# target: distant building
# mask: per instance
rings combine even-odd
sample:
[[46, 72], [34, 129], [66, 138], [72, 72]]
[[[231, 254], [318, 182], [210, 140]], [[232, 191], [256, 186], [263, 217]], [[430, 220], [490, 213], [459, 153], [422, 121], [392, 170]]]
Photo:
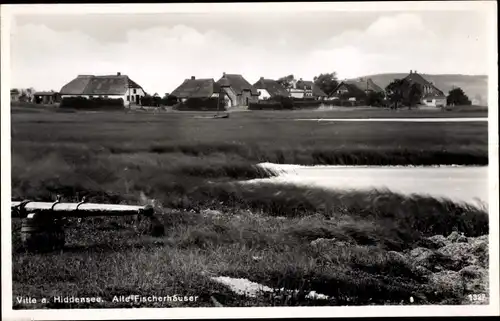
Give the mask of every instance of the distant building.
[[35, 92], [33, 96], [34, 96], [34, 103], [39, 104], [52, 104], [60, 102], [60, 94], [56, 92], [52, 91], [47, 91], [49, 92]]
[[15, 102], [19, 101], [19, 98], [21, 94], [19, 90], [17, 89], [11, 89], [10, 92], [10, 100], [11, 102]]
[[102, 76], [88, 75], [79, 75], [63, 87], [60, 91], [61, 98], [71, 97], [100, 98], [124, 99], [124, 106], [139, 105], [141, 100], [145, 95], [145, 92], [142, 87], [132, 80], [127, 75], [123, 75], [119, 72], [115, 75], [106, 75]]
[[403, 79], [410, 83], [410, 85], [417, 84], [421, 87], [422, 91], [422, 95], [420, 100], [421, 104], [428, 106], [437, 107], [444, 107], [447, 103], [447, 99], [446, 95], [431, 82], [428, 81], [422, 76], [415, 71], [410, 70], [410, 73]]
[[183, 102], [189, 98], [202, 98], [219, 97], [219, 93], [221, 92], [220, 85], [215, 82], [213, 78], [207, 79], [196, 79], [194, 75], [189, 79], [185, 79], [183, 83], [173, 91], [170, 95], [174, 96], [182, 102]]
[[224, 71], [223, 75], [217, 82], [221, 87], [221, 89], [227, 97], [227, 107], [242, 106], [247, 106], [253, 102], [257, 102], [259, 98], [259, 93], [242, 75], [238, 74], [226, 74]]
[[384, 90], [379, 86], [370, 78], [358, 78], [353, 80], [345, 80], [340, 82], [332, 94], [333, 98], [338, 99], [344, 99], [350, 101], [359, 101], [366, 100], [368, 94], [372, 92], [379, 93], [384, 93]]
[[289, 97], [290, 93], [280, 84], [276, 81], [271, 79], [266, 79], [262, 76], [253, 86], [259, 93], [259, 99], [264, 100], [274, 97], [280, 96]]
[[301, 78], [298, 80], [292, 80], [291, 86], [288, 90], [291, 97], [296, 98], [306, 98], [323, 99], [328, 96], [316, 85], [311, 81], [305, 81]]

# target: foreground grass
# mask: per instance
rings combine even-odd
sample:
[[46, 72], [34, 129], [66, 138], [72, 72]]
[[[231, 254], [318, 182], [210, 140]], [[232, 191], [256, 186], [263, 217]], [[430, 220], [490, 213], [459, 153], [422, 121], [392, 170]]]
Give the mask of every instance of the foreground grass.
[[[272, 173], [255, 166], [259, 162], [311, 164], [487, 164], [487, 123], [404, 123], [321, 124], [312, 122], [294, 122], [276, 117], [242, 113], [227, 120], [203, 120], [191, 118], [190, 114], [155, 115], [109, 114], [18, 114], [12, 115], [12, 195], [13, 199], [50, 200], [58, 193], [69, 201], [85, 195], [93, 202], [144, 204], [154, 202], [167, 233], [163, 238], [141, 234], [142, 222], [137, 229], [129, 219], [105, 218], [86, 219], [80, 223], [69, 221], [66, 249], [61, 253], [29, 254], [21, 251], [19, 241], [19, 221], [13, 220], [13, 296], [101, 296], [108, 301], [96, 307], [120, 307], [129, 305], [109, 302], [114, 295], [198, 295], [200, 300], [193, 303], [168, 303], [167, 306], [213, 306], [213, 297], [226, 306], [239, 306], [377, 304], [398, 304], [414, 296], [416, 303], [461, 303], [470, 289], [443, 286], [410, 259], [410, 253], [429, 246], [425, 238], [460, 231], [468, 237], [482, 237], [488, 234], [488, 216], [485, 210], [470, 205], [418, 196], [407, 197], [389, 192], [345, 192], [270, 185], [240, 185], [235, 180], [269, 177]], [[301, 290], [295, 297], [273, 296], [247, 298], [236, 295], [209, 278], [220, 275], [242, 277], [274, 287]], [[431, 269], [437, 265], [453, 274], [476, 264], [486, 266], [485, 249], [478, 246], [477, 261], [456, 262], [452, 258], [458, 255], [430, 254]], [[333, 296], [335, 300], [326, 302], [305, 299], [304, 294], [311, 290]], [[330, 240], [317, 248], [310, 243], [319, 239]], [[36, 308], [13, 301], [16, 308]], [[51, 304], [51, 308], [84, 307]]]
[[[442, 221], [430, 216], [421, 218], [419, 224], [413, 225], [408, 210], [417, 204], [410, 200], [399, 209], [381, 209], [378, 199], [385, 197], [395, 203], [401, 196], [388, 193], [379, 195], [363, 195], [373, 203], [361, 212], [347, 202], [343, 203], [346, 212], [333, 212], [329, 218], [321, 214], [321, 209], [314, 215], [300, 214], [288, 217], [270, 216], [267, 212], [257, 213], [246, 210], [223, 211], [205, 210], [198, 213], [166, 210], [158, 217], [166, 230], [166, 237], [156, 237], [140, 234], [147, 222], [136, 224], [125, 218], [102, 218], [84, 219], [80, 224], [73, 220], [68, 223], [66, 248], [62, 252], [41, 254], [25, 254], [19, 245], [19, 233], [13, 233], [13, 295], [39, 298], [55, 296], [102, 297], [106, 302], [102, 304], [92, 304], [87, 307], [130, 307], [130, 304], [111, 303], [114, 295], [191, 295], [200, 297], [198, 302], [178, 303], [177, 306], [213, 306], [212, 297], [226, 306], [258, 306], [399, 304], [413, 296], [418, 304], [460, 304], [471, 291], [455, 286], [447, 287], [433, 281], [429, 275], [408, 258], [410, 251], [427, 246], [425, 237], [450, 228], [472, 235], [487, 234], [487, 214], [478, 209], [456, 205], [455, 211], [445, 212], [446, 204], [432, 199], [420, 200], [426, 211], [446, 216]], [[266, 296], [251, 298], [236, 295], [209, 278], [221, 275], [247, 279], [273, 287], [300, 291], [294, 297]], [[459, 272], [474, 263], [436, 254], [431, 269], [438, 265]], [[313, 290], [335, 298], [327, 301], [305, 299], [305, 294]], [[487, 250], [482, 247], [480, 257], [482, 269], [487, 268]], [[85, 305], [66, 305], [48, 304], [53, 308], [77, 308]], [[176, 306], [172, 303], [144, 303], [140, 306]], [[334, 240], [334, 242], [315, 245], [310, 242], [320, 239]], [[32, 308], [37, 305], [24, 306], [14, 302], [16, 308]], [[14, 230], [19, 229], [20, 222], [13, 221]]]
[[374, 165], [419, 165], [442, 164], [486, 165], [488, 161], [487, 142], [487, 123], [478, 122], [462, 123], [334, 123], [297, 122], [281, 117], [292, 117], [293, 113], [235, 113], [228, 119], [209, 120], [193, 118], [194, 114], [124, 114], [120, 113], [96, 114], [12, 114], [12, 134], [13, 152], [16, 159], [33, 157], [38, 160], [37, 155], [47, 155], [53, 151], [67, 158], [76, 155], [87, 158], [97, 154], [101, 160], [118, 155], [125, 157], [129, 154], [162, 154], [181, 153], [189, 156], [204, 157], [221, 156], [253, 163], [265, 161], [276, 163], [291, 163], [309, 165], [317, 164]]

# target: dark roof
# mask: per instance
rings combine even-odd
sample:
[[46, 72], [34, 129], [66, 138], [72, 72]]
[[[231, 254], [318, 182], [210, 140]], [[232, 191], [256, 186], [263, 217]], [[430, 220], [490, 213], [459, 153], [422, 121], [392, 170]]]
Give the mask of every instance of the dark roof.
[[262, 78], [254, 84], [253, 87], [257, 89], [265, 89], [270, 95], [271, 96], [283, 96], [287, 97], [290, 95], [288, 91], [280, 84], [276, 81], [271, 79], [266, 79]]
[[224, 74], [223, 77], [216, 82], [223, 85], [228, 85], [234, 90], [237, 95], [241, 94], [245, 90], [250, 90], [253, 96], [254, 95], [259, 95], [258, 91], [241, 75], [239, 74]]
[[419, 74], [415, 72], [411, 72], [413, 73], [408, 74], [404, 79], [410, 82], [411, 83], [416, 83], [423, 86], [424, 85], [431, 85], [431, 83], [424, 78], [424, 77]]
[[315, 85], [313, 85], [313, 90], [312, 88], [313, 94], [313, 96], [320, 97], [326, 97], [327, 95], [324, 91], [319, 88], [319, 86]]
[[384, 90], [376, 84], [373, 82], [371, 78], [358, 78], [358, 79], [346, 81], [348, 83], [357, 87], [362, 91], [366, 91], [370, 90], [376, 92], [383, 92]]
[[20, 94], [20, 91], [16, 88], [12, 89], [10, 91], [11, 94]]
[[345, 86], [348, 90], [351, 95], [360, 96], [358, 95], [363, 95], [365, 94], [365, 90], [362, 89], [357, 85], [356, 84], [349, 81], [341, 81], [334, 91], [334, 94], [337, 94], [336, 93], [341, 86]]
[[212, 96], [212, 94], [220, 92], [220, 87], [213, 79], [185, 79], [183, 83], [170, 94], [179, 98], [204, 98]]
[[430, 86], [432, 89], [432, 91], [424, 96], [424, 98], [435, 97], [445, 97], [445, 94], [432, 83], [428, 81], [422, 76], [416, 72], [411, 72], [411, 73], [407, 75], [404, 79], [405, 80], [412, 84], [416, 83], [422, 86]]
[[57, 92], [49, 91], [42, 91], [38, 92], [35, 92], [34, 95], [37, 96], [50, 96], [58, 94]]
[[79, 95], [122, 95], [126, 93], [129, 88], [143, 88], [133, 81], [126, 75], [110, 75], [104, 76], [84, 75], [80, 75], [74, 79], [60, 89], [60, 94]]

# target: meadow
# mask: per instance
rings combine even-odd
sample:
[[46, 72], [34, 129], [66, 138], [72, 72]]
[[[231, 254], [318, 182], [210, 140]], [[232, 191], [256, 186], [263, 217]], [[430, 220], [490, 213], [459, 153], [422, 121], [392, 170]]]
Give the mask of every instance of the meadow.
[[[86, 196], [93, 202], [141, 204], [153, 203], [166, 235], [152, 235], [145, 223], [123, 218], [96, 218], [68, 222], [66, 247], [62, 252], [37, 254], [23, 252], [19, 242], [19, 220], [13, 220], [13, 296], [49, 296], [53, 295], [102, 296], [108, 302], [91, 307], [123, 307], [131, 305], [109, 302], [114, 295], [199, 295], [201, 300], [193, 303], [169, 303], [161, 306], [214, 306], [214, 300], [225, 306], [388, 304], [408, 303], [410, 297], [422, 304], [457, 304], [465, 302], [466, 295], [480, 290], [463, 287], [466, 278], [473, 278], [470, 266], [487, 269], [488, 215], [486, 209], [423, 196], [405, 196], [387, 191], [331, 191], [265, 184], [248, 186], [237, 184], [236, 180], [268, 177], [275, 174], [256, 166], [259, 162], [346, 165], [421, 165], [442, 164], [487, 165], [487, 123], [337, 123], [297, 122], [289, 119], [312, 112], [295, 111], [291, 112], [236, 112], [228, 119], [197, 119], [197, 113], [67, 113], [50, 112], [12, 113], [12, 197], [16, 200], [24, 199], [50, 201], [58, 194], [71, 201]], [[221, 275], [248, 279], [271, 287], [300, 290], [292, 296], [278, 294], [249, 298], [236, 295], [209, 277]], [[447, 236], [462, 232], [469, 240], [467, 249], [449, 237], [440, 243], [435, 241], [436, 236]], [[305, 293], [313, 290], [335, 298], [327, 301], [305, 298]], [[446, 272], [448, 279], [459, 278], [463, 285], [457, 286], [435, 275]], [[87, 305], [50, 304], [51, 308], [82, 307]], [[377, 111], [383, 118], [397, 115], [389, 111]], [[33, 308], [15, 302], [14, 308]], [[466, 255], [457, 256], [457, 251], [467, 251]], [[321, 111], [332, 118], [332, 111]], [[403, 111], [404, 117], [415, 111]], [[145, 303], [140, 306], [159, 306]]]

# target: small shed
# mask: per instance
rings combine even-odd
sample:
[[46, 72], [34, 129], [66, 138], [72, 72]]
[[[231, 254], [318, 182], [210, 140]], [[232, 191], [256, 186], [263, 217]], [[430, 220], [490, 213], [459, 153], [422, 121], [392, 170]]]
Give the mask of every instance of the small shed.
[[11, 89], [10, 92], [10, 96], [11, 102], [15, 102], [19, 101], [20, 95], [20, 91], [17, 89]]
[[57, 92], [52, 91], [46, 92], [42, 91], [40, 92], [35, 92], [34, 95], [34, 102], [37, 104], [52, 104], [60, 102], [60, 94]]

